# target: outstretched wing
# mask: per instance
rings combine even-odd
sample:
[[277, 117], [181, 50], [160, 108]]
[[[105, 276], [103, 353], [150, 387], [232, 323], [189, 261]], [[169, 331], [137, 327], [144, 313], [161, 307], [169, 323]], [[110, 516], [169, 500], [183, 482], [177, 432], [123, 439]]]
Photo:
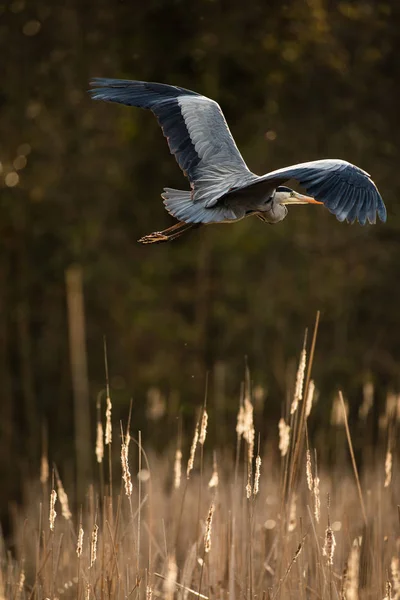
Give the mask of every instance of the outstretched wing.
[[320, 201], [341, 221], [347, 220], [352, 223], [357, 219], [363, 225], [368, 221], [376, 224], [376, 213], [380, 220], [385, 222], [387, 215], [385, 206], [375, 183], [371, 180], [370, 175], [355, 165], [339, 159], [325, 159], [295, 165], [277, 170], [259, 178], [259, 182], [267, 182], [275, 187], [291, 179], [296, 180], [311, 196]]
[[254, 179], [254, 175], [250, 173], [234, 141], [219, 105], [214, 101], [195, 92], [182, 88], [164, 84], [124, 80], [96, 78], [91, 81], [92, 88], [90, 92], [94, 99], [116, 102], [121, 104], [149, 109], [155, 114], [167, 140], [171, 153], [175, 155], [177, 162], [191, 183], [193, 202], [203, 202], [205, 207], [211, 207], [217, 202], [218, 198], [245, 178]]

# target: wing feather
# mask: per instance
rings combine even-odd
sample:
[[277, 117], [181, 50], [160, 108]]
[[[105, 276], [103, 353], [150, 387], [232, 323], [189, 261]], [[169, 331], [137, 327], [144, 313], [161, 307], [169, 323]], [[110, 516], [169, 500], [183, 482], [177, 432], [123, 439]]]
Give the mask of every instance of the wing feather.
[[371, 179], [369, 174], [353, 164], [337, 159], [329, 159], [313, 161], [279, 169], [259, 178], [258, 182], [249, 185], [259, 185], [263, 183], [277, 187], [290, 179], [294, 179], [301, 185], [316, 199], [324, 203], [328, 209], [341, 221], [345, 220], [352, 222], [357, 219], [361, 224], [365, 224], [367, 220], [371, 223], [376, 222], [376, 213], [380, 220], [385, 222], [387, 217], [386, 209], [380, 194], [375, 184]]
[[195, 92], [174, 86], [147, 82], [98, 78], [91, 81], [92, 88], [90, 92], [93, 98], [151, 110], [156, 116], [166, 138], [171, 152], [175, 157], [179, 165], [191, 183], [193, 202], [202, 202], [207, 208], [217, 204], [218, 198], [240, 183], [257, 177], [249, 171], [235, 143], [220, 107], [216, 102]]

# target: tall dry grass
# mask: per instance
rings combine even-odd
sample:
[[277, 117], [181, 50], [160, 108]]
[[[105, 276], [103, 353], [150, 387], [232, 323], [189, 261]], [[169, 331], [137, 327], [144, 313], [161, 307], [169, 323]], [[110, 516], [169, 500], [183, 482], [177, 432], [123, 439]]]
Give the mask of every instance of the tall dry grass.
[[[398, 488], [395, 445], [398, 399], [388, 401], [389, 408], [381, 426], [391, 432], [360, 474], [355, 457], [345, 401], [340, 393], [332, 426], [337, 433], [341, 448], [334, 466], [328, 469], [309, 440], [308, 426], [316, 396], [311, 374], [315, 337], [307, 361], [306, 347], [302, 351], [292, 399], [286, 400], [281, 420], [263, 441], [254, 427], [253, 396], [247, 371], [238, 406], [236, 445], [217, 451], [207, 445], [207, 426], [213, 419], [212, 403], [205, 401], [194, 422], [194, 437], [185, 457], [181, 429], [162, 458], [147, 448], [134, 428], [134, 408], [127, 416], [126, 429], [113, 422], [109, 389], [103, 415], [98, 408], [94, 429], [96, 441], [92, 456], [100, 468], [98, 477], [88, 483], [85, 503], [73, 511], [71, 498], [75, 490], [65, 490], [57, 469], [49, 470], [50, 459], [45, 450], [36, 480], [26, 483], [24, 506], [13, 511], [13, 553], [3, 539], [0, 544], [0, 599], [143, 599], [158, 598], [186, 600], [191, 598], [218, 599], [345, 599], [400, 598]], [[366, 416], [363, 408], [357, 428], [365, 426]], [[103, 429], [109, 452], [104, 454]], [[367, 406], [373, 405], [370, 387]], [[119, 454], [120, 464], [110, 463]]]

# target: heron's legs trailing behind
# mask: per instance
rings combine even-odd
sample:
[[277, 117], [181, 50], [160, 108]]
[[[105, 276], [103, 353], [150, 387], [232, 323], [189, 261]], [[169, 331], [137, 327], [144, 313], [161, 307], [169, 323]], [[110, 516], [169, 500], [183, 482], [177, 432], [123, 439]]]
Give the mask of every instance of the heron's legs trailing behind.
[[174, 225], [162, 231], [154, 232], [142, 237], [138, 241], [144, 244], [160, 243], [172, 241], [190, 229], [199, 227], [202, 223], [191, 223], [179, 222]]

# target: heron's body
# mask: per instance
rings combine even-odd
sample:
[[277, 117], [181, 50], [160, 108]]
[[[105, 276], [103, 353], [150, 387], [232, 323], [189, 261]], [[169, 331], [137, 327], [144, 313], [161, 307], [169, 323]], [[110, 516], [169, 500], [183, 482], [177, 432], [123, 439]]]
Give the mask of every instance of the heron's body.
[[[260, 177], [249, 170], [236, 145], [219, 106], [216, 102], [189, 90], [164, 84], [108, 79], [94, 79], [91, 92], [93, 98], [149, 109], [156, 115], [166, 137], [171, 151], [175, 156], [179, 165], [189, 180], [191, 189], [187, 191], [165, 188], [162, 195], [166, 210], [180, 222], [164, 232], [156, 232], [141, 239], [142, 243], [149, 243], [172, 240], [191, 227], [201, 224], [233, 222], [254, 215], [271, 224], [283, 220], [287, 214], [286, 204], [322, 203], [341, 221], [353, 222], [357, 219], [362, 224], [376, 222], [376, 213], [382, 221], [386, 221], [386, 209], [376, 186], [365, 171], [343, 160], [331, 159], [308, 162], [277, 170]], [[281, 185], [290, 179], [294, 179], [307, 190], [310, 196], [304, 196]]]

